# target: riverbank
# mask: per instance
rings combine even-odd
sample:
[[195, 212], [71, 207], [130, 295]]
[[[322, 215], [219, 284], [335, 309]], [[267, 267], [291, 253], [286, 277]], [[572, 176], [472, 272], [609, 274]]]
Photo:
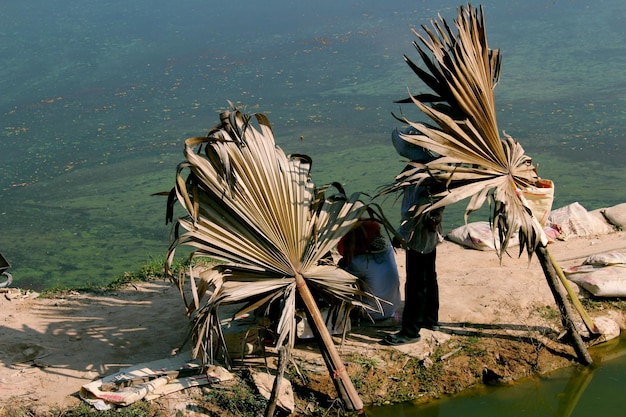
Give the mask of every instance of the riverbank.
[[[438, 249], [438, 265], [441, 303], [440, 318], [442, 325], [438, 331], [424, 330], [418, 343], [396, 347], [383, 346], [377, 342], [386, 334], [398, 330], [393, 320], [376, 324], [354, 323], [340, 350], [356, 388], [366, 405], [376, 405], [409, 400], [425, 400], [460, 391], [478, 383], [505, 384], [525, 376], [576, 364], [576, 356], [570, 346], [557, 339], [561, 330], [558, 312], [537, 258], [506, 256], [500, 262], [495, 253], [470, 250], [446, 241]], [[178, 349], [187, 332], [188, 324], [177, 289], [165, 280], [156, 280], [102, 293], [67, 293], [45, 298], [13, 289], [0, 295], [2, 326], [0, 333], [0, 413], [7, 404], [25, 404], [35, 410], [71, 408], [81, 403], [76, 394], [81, 386], [95, 379], [112, 374], [125, 367], [168, 357]], [[311, 414], [313, 410], [332, 407], [335, 390], [314, 343], [299, 342], [293, 354], [298, 368], [289, 371], [296, 394], [296, 414]], [[588, 255], [616, 251], [626, 251], [626, 232], [621, 231], [599, 236], [574, 238], [549, 244], [549, 250], [563, 268], [581, 264]], [[181, 410], [186, 415], [195, 415], [189, 405], [195, 403], [209, 415], [213, 406], [202, 399], [208, 389], [195, 388], [179, 392], [157, 400], [162, 410]], [[608, 317], [624, 329], [626, 325], [621, 302], [596, 300], [585, 303], [593, 317]], [[277, 361], [272, 349], [267, 348], [269, 368], [275, 370]], [[400, 250], [397, 254], [398, 267], [404, 280], [404, 255]], [[236, 371], [243, 378], [249, 364]]]

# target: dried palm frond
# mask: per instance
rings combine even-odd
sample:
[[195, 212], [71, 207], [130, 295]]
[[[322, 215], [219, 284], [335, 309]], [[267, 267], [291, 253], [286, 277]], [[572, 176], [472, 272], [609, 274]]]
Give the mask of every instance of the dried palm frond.
[[192, 137], [185, 141], [185, 161], [179, 165], [174, 188], [169, 198], [168, 218], [172, 221], [174, 201], [181, 202], [187, 214], [178, 219], [175, 226], [176, 235], [168, 252], [167, 265], [171, 267], [177, 248], [184, 246], [192, 248], [191, 258], [206, 257], [220, 262], [198, 276], [191, 267], [189, 273], [175, 279], [183, 295], [186, 287], [191, 289], [191, 300], [186, 302], [188, 311], [193, 317], [193, 354], [202, 356], [207, 363], [213, 359], [214, 338], [223, 340], [219, 314], [222, 306], [237, 305], [236, 315], [252, 311], [267, 314], [273, 304], [280, 307], [276, 326], [277, 344], [293, 346], [296, 332], [296, 311], [300, 284], [305, 283], [317, 299], [323, 299], [335, 307], [344, 303], [362, 305], [367, 309], [373, 296], [359, 289], [357, 278], [325, 258], [341, 238], [368, 208], [357, 193], [347, 197], [339, 186], [315, 187], [310, 177], [311, 159], [303, 155], [285, 155], [275, 143], [269, 120], [263, 114], [245, 115], [233, 107], [232, 111], [223, 113], [221, 123], [211, 130], [206, 137]]
[[560, 286], [570, 290], [570, 298], [591, 332], [598, 332], [595, 325], [573, 294], [566, 279], [557, 275], [558, 266], [547, 250], [547, 239], [541, 225], [534, 216], [522, 193], [526, 188], [537, 183], [539, 179], [531, 159], [516, 140], [506, 134], [501, 138], [497, 127], [495, 101], [493, 91], [499, 79], [501, 60], [499, 50], [490, 49], [487, 42], [482, 6], [479, 11], [469, 5], [460, 8], [454, 23], [457, 30], [456, 35], [442, 17], [432, 21], [432, 29], [422, 26], [425, 35], [413, 31], [418, 40], [414, 45], [427, 68], [423, 70], [405, 56], [405, 60], [417, 75], [434, 93], [412, 95], [400, 102], [413, 103], [435, 124], [412, 122], [405, 118], [397, 118], [410, 126], [409, 131], [399, 136], [408, 143], [441, 155], [436, 159], [422, 163], [411, 161], [408, 168], [396, 177], [395, 183], [383, 190], [380, 195], [419, 185], [438, 191], [426, 193], [411, 210], [412, 220], [420, 219], [424, 213], [469, 198], [465, 213], [466, 222], [469, 214], [479, 209], [487, 199], [493, 200], [491, 222], [500, 243], [498, 253], [501, 258], [515, 232], [519, 234], [520, 254], [526, 249], [529, 258], [536, 252], [562, 316], [562, 321], [572, 337], [574, 347], [582, 363], [591, 364], [592, 360], [577, 330], [566, 292]]
[[413, 122], [403, 117], [397, 117], [411, 127], [400, 137], [407, 142], [427, 149], [441, 156], [428, 163], [409, 162], [410, 167], [396, 177], [395, 183], [383, 190], [381, 194], [402, 190], [407, 186], [438, 184], [440, 190], [417, 204], [413, 211], [414, 216], [469, 198], [465, 213], [466, 222], [469, 214], [478, 209], [489, 199], [493, 199], [492, 225], [499, 233], [499, 257], [506, 251], [510, 238], [518, 231], [520, 239], [520, 254], [525, 248], [530, 256], [542, 240], [543, 230], [524, 201], [521, 191], [536, 182], [538, 178], [535, 167], [518, 142], [506, 134], [501, 138], [497, 127], [495, 101], [493, 91], [499, 79], [501, 59], [499, 51], [490, 49], [487, 42], [482, 8], [478, 11], [469, 5], [460, 8], [454, 23], [457, 30], [456, 35], [444, 19], [432, 20], [432, 29], [423, 25], [424, 35], [412, 30], [419, 41], [412, 42], [428, 70], [423, 70], [406, 56], [405, 60], [413, 71], [434, 93], [413, 95], [399, 102], [414, 103], [434, 124]]

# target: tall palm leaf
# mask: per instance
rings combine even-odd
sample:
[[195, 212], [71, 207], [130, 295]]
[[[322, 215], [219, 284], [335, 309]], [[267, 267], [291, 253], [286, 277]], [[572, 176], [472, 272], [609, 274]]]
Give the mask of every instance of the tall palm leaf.
[[[174, 240], [168, 252], [167, 265], [171, 266], [178, 248], [184, 245], [193, 249], [191, 257], [208, 257], [222, 262], [195, 278], [193, 270], [175, 280], [184, 294], [186, 285], [191, 288], [191, 300], [186, 301], [189, 313], [193, 315], [193, 354], [200, 356], [207, 362], [212, 360], [215, 344], [223, 340], [219, 314], [225, 305], [240, 305], [237, 314], [254, 310], [267, 314], [271, 305], [280, 305], [280, 311], [276, 326], [278, 346], [294, 346], [297, 303], [304, 304], [314, 322], [320, 317], [315, 300], [323, 298], [332, 305], [357, 304], [370, 308], [359, 300], [376, 298], [358, 289], [357, 278], [329, 261], [326, 256], [368, 208], [355, 193], [349, 197], [340, 192], [330, 193], [336, 186], [315, 187], [310, 178], [311, 159], [302, 155], [286, 156], [276, 144], [268, 119], [260, 114], [248, 116], [233, 108], [231, 112], [224, 113], [220, 124], [211, 130], [207, 136], [188, 138], [185, 144], [185, 162], [179, 164], [175, 187], [170, 195], [168, 217], [172, 221], [174, 201], [178, 200], [188, 213], [177, 220], [175, 230], [184, 229]], [[333, 344], [324, 322], [315, 324], [326, 344]], [[332, 371], [340, 374], [344, 366], [336, 359]], [[358, 399], [351, 399], [353, 408], [361, 409]], [[332, 352], [334, 347], [326, 346]]]
[[[520, 143], [507, 135], [502, 139], [497, 128], [495, 102], [493, 92], [499, 78], [501, 59], [499, 51], [488, 48], [482, 11], [462, 7], [455, 22], [458, 34], [454, 34], [444, 19], [432, 22], [433, 29], [423, 26], [425, 36], [413, 30], [420, 42], [413, 43], [430, 72], [423, 70], [405, 56], [406, 62], [434, 93], [411, 96], [400, 102], [413, 102], [435, 125], [401, 119], [413, 128], [412, 133], [401, 134], [401, 138], [411, 144], [431, 150], [442, 156], [425, 164], [410, 162], [411, 167], [396, 177], [396, 182], [385, 190], [383, 194], [399, 190], [411, 185], [433, 182], [445, 184], [445, 190], [429, 197], [415, 207], [414, 216], [469, 198], [465, 216], [480, 208], [489, 197], [493, 198], [493, 222], [500, 232], [500, 256], [504, 253], [513, 234], [519, 232], [522, 250], [526, 249], [530, 256], [543, 235], [542, 227], [532, 217], [532, 213], [520, 196], [520, 191], [537, 181], [538, 177], [530, 157], [526, 156]], [[427, 51], [434, 57], [433, 61]]]
[[[591, 359], [574, 325], [566, 294], [562, 291], [558, 281], [569, 290], [569, 285], [565, 279], [557, 276], [558, 267], [547, 251], [547, 238], [524, 197], [523, 191], [539, 179], [531, 159], [516, 140], [506, 134], [501, 138], [497, 127], [495, 101], [493, 91], [499, 79], [501, 60], [499, 50], [490, 49], [487, 42], [482, 6], [479, 11], [469, 5], [460, 9], [455, 20], [456, 34], [442, 17], [432, 21], [432, 29], [422, 25], [425, 35], [412, 30], [419, 41], [413, 43], [428, 70], [423, 70], [405, 56], [405, 60], [417, 75], [434, 93], [412, 95], [401, 102], [414, 103], [434, 124], [413, 122], [401, 117], [412, 129], [400, 137], [406, 142], [435, 152], [441, 156], [427, 163], [410, 162], [410, 167], [397, 176], [395, 183], [383, 190], [381, 194], [397, 191], [409, 186], [422, 185], [441, 190], [425, 196], [412, 209], [413, 219], [420, 219], [424, 213], [469, 198], [465, 213], [466, 222], [469, 214], [478, 209], [489, 199], [493, 199], [492, 228], [498, 231], [499, 248], [498, 255], [502, 256], [514, 234], [518, 233], [520, 244], [520, 254], [526, 249], [529, 257], [537, 253], [562, 315], [562, 320], [574, 339], [576, 350], [583, 362], [592, 363]], [[598, 331], [576, 298], [569, 296], [591, 331]]]

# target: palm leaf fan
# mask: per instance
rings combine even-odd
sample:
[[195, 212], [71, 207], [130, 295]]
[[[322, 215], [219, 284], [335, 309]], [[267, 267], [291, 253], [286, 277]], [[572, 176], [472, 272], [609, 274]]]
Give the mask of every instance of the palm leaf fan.
[[[324, 258], [367, 209], [357, 193], [347, 198], [337, 187], [316, 188], [310, 179], [311, 159], [302, 155], [285, 155], [275, 143], [269, 120], [261, 114], [245, 115], [233, 107], [231, 112], [223, 113], [221, 123], [211, 130], [206, 137], [192, 137], [185, 141], [185, 161], [178, 166], [175, 188], [171, 191], [175, 197], [168, 200], [171, 207], [178, 200], [187, 213], [176, 221], [175, 228], [176, 234], [168, 251], [167, 268], [171, 267], [177, 249], [183, 246], [192, 248], [191, 258], [209, 258], [220, 262], [198, 275], [191, 267], [189, 272], [174, 279], [185, 298], [185, 288], [191, 288], [191, 300], [185, 300], [189, 314], [193, 316], [193, 354], [202, 356], [207, 362], [212, 360], [212, 344], [223, 337], [219, 317], [220, 308], [229, 305], [237, 305], [236, 315], [258, 309], [266, 313], [271, 304], [282, 306], [277, 323], [277, 345], [294, 345], [296, 322], [297, 282], [302, 279], [318, 299], [322, 298], [337, 306], [343, 303], [367, 305], [358, 301], [374, 297], [360, 290], [355, 277]], [[173, 210], [170, 206], [167, 213], [172, 221]]]
[[434, 93], [415, 95], [399, 102], [413, 102], [433, 123], [412, 122], [405, 117], [396, 117], [410, 126], [408, 131], [400, 135], [403, 140], [436, 153], [441, 156], [428, 163], [409, 162], [410, 167], [396, 177], [395, 183], [383, 190], [381, 194], [402, 190], [406, 187], [416, 185], [440, 184], [439, 190], [418, 203], [413, 212], [414, 216], [469, 198], [465, 213], [466, 222], [469, 214], [478, 209], [489, 199], [493, 199], [492, 226], [499, 231], [500, 248], [498, 253], [500, 257], [506, 250], [510, 239], [518, 231], [520, 239], [520, 254], [525, 248], [530, 257], [538, 244], [545, 239], [541, 225], [535, 220], [520, 191], [536, 183], [538, 179], [535, 167], [518, 142], [506, 134], [501, 138], [497, 127], [495, 102], [493, 91], [499, 79], [501, 59], [499, 51], [488, 48], [482, 8], [478, 11], [469, 6], [460, 8], [454, 23], [456, 34], [442, 17], [431, 21], [432, 28], [422, 26], [425, 35], [412, 30], [418, 40], [413, 43], [427, 68], [423, 70], [406, 56], [405, 60], [415, 73]]
[[518, 232], [521, 254], [526, 248], [529, 258], [536, 252], [561, 313], [563, 323], [572, 337], [574, 347], [582, 363], [589, 364], [593, 362], [576, 328], [568, 297], [592, 333], [598, 333], [597, 328], [580, 303], [563, 275], [558, 276], [558, 266], [547, 250], [547, 239], [541, 225], [534, 216], [522, 193], [526, 188], [537, 183], [539, 179], [531, 160], [517, 141], [506, 134], [501, 138], [497, 127], [495, 101], [493, 91], [499, 79], [501, 60], [499, 51], [488, 48], [482, 6], [479, 11], [469, 5], [460, 8], [454, 23], [456, 34], [443, 18], [431, 21], [432, 29], [422, 25], [425, 35], [412, 31], [419, 40], [413, 43], [428, 70], [422, 70], [405, 55], [405, 60], [422, 81], [433, 90], [433, 94], [412, 95], [401, 102], [413, 102], [433, 123], [410, 122], [407, 118], [397, 118], [410, 126], [408, 132], [399, 136], [405, 141], [441, 156], [426, 162], [411, 161], [408, 168], [396, 177], [395, 183], [383, 190], [381, 194], [402, 190], [410, 186], [425, 186], [432, 190], [445, 189], [426, 194], [412, 209], [413, 220], [422, 218], [423, 213], [469, 198], [465, 213], [466, 223], [469, 214], [478, 209], [489, 199], [493, 200], [491, 220], [492, 228], [498, 231], [497, 238], [500, 243], [498, 253], [501, 258], [514, 234]]

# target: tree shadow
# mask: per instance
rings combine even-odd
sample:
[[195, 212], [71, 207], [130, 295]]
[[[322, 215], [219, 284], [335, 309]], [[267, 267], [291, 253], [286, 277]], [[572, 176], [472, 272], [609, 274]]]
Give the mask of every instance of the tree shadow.
[[[63, 296], [39, 300], [35, 303], [22, 303], [18, 300], [2, 303], [2, 315], [7, 322], [13, 320], [22, 325], [10, 327], [6, 325], [0, 328], [0, 382], [4, 382], [8, 388], [14, 383], [17, 388], [55, 390], [55, 382], [61, 378], [76, 382], [76, 392], [84, 382], [117, 372], [122, 368], [146, 362], [169, 357], [182, 346], [189, 331], [189, 320], [185, 315], [184, 305], [177, 290], [171, 283], [164, 281], [151, 281], [138, 287], [130, 286], [120, 290], [97, 293], [81, 293], [73, 292]], [[28, 382], [28, 376], [20, 377], [30, 366], [40, 369], [40, 387], [19, 387]], [[30, 305], [28, 313], [34, 318], [28, 321], [20, 319], [20, 311]]]
[[[425, 334], [424, 330], [429, 332], [468, 337], [492, 338], [530, 343], [547, 345], [552, 350], [561, 343], [557, 340], [559, 335], [555, 329], [545, 326], [509, 323], [491, 323], [451, 322], [440, 322], [435, 329], [424, 329], [421, 333], [423, 341]], [[348, 337], [353, 340], [364, 343], [375, 343], [381, 340], [388, 334], [400, 330], [400, 324], [389, 319], [373, 323], [366, 321], [361, 321], [353, 325]], [[556, 349], [555, 353], [563, 354], [563, 349]]]

